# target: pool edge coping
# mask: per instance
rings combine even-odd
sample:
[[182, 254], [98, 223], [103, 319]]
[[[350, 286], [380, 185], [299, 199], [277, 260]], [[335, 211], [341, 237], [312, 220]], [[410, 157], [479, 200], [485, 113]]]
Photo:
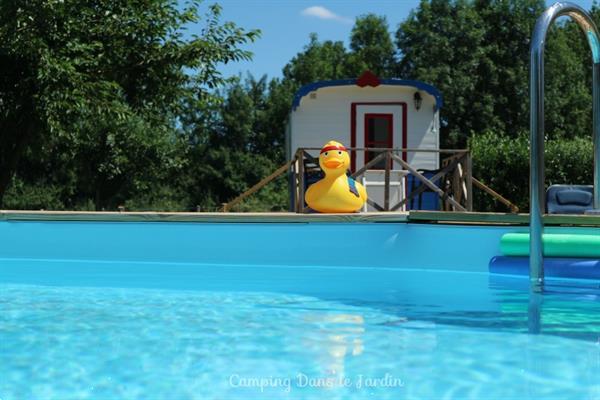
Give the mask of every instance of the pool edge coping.
[[[380, 212], [337, 214], [320, 214], [316, 213], [304, 214], [288, 212], [234, 213], [212, 212], [162, 212], [158, 211], [120, 212], [66, 211], [0, 210], [0, 221], [59, 221], [96, 222], [172, 222], [215, 223], [405, 223], [492, 226], [527, 226], [529, 222], [529, 214], [467, 212], [436, 211]], [[549, 226], [600, 227], [600, 216], [590, 215], [544, 215], [544, 223]]]
[[208, 223], [303, 223], [328, 222], [361, 223], [387, 222], [404, 223], [408, 222], [408, 212], [367, 213], [337, 214], [301, 214], [284, 212], [280, 213], [267, 212], [263, 213], [225, 213], [221, 212], [213, 213], [191, 212], [92, 212], [84, 211], [80, 212], [66, 211], [34, 211], [0, 210], [0, 221], [78, 221], [101, 222], [185, 222]]

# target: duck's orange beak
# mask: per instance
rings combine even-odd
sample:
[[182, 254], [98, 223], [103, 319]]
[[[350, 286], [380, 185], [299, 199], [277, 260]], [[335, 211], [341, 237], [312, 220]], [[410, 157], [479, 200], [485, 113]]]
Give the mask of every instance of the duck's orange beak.
[[323, 162], [323, 164], [328, 168], [332, 169], [336, 169], [342, 166], [345, 163], [341, 160], [337, 159], [330, 159]]

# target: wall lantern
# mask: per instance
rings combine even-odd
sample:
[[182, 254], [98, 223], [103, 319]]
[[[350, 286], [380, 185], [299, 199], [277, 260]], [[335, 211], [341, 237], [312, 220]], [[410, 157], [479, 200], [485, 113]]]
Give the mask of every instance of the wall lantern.
[[415, 108], [417, 111], [420, 110], [422, 103], [422, 98], [420, 94], [420, 92], [416, 91], [418, 92], [415, 92], [413, 97], [414, 101]]

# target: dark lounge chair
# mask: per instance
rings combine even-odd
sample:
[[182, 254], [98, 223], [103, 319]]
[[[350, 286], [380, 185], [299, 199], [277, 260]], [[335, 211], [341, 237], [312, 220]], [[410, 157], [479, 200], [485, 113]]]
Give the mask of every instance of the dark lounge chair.
[[584, 214], [585, 212], [593, 209], [593, 186], [589, 185], [553, 185], [548, 188], [546, 195], [546, 200], [547, 212], [550, 214]]

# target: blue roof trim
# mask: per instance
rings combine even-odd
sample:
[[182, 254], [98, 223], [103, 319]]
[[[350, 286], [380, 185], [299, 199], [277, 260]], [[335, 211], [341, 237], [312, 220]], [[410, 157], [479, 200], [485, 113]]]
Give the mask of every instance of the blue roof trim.
[[[427, 93], [434, 97], [436, 101], [436, 109], [440, 109], [443, 105], [443, 98], [438, 89], [421, 81], [413, 80], [407, 80], [392, 78], [380, 79], [380, 85], [410, 86]], [[295, 110], [299, 105], [302, 98], [311, 92], [323, 87], [344, 86], [349, 86], [356, 85], [357, 79], [343, 79], [339, 80], [319, 81], [304, 86], [299, 89], [294, 96], [292, 106], [292, 110]]]

